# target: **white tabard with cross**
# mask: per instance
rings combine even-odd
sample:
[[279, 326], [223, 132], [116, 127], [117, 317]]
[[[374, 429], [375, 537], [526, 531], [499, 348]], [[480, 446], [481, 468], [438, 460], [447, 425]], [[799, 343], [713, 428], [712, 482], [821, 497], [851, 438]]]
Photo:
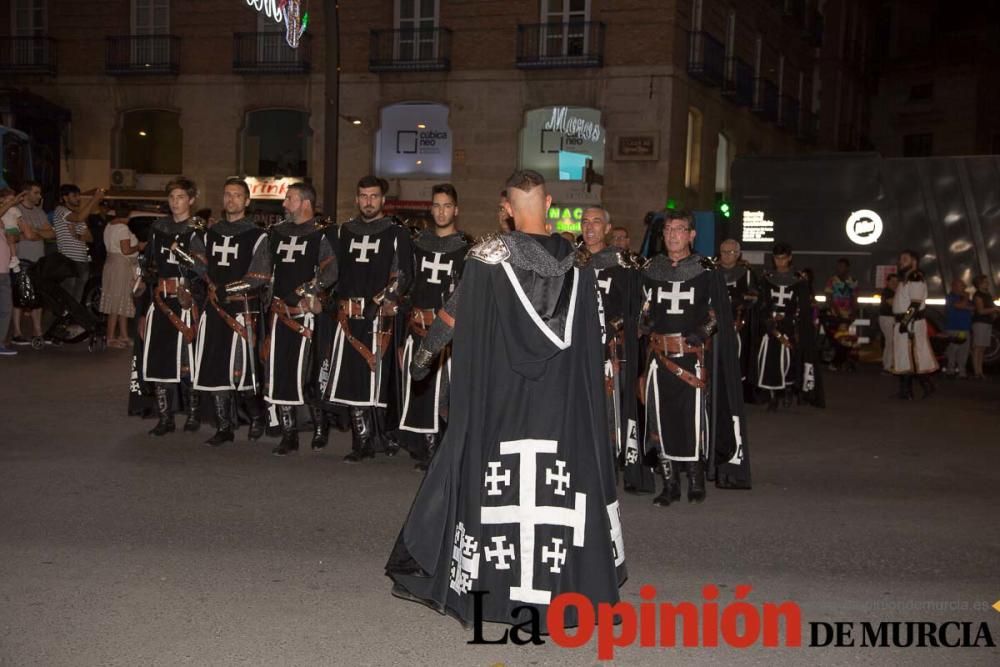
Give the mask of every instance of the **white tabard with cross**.
[[657, 302], [661, 303], [665, 300], [671, 301], [666, 313], [669, 314], [681, 314], [685, 311], [678, 307], [681, 301], [686, 301], [693, 305], [695, 298], [695, 289], [692, 287], [683, 291], [680, 288], [683, 283], [678, 281], [670, 281], [670, 290], [665, 292], [661, 287], [657, 287]]
[[442, 282], [439, 277], [439, 273], [451, 273], [453, 266], [453, 261], [450, 260], [446, 263], [442, 263], [443, 253], [434, 253], [434, 258], [433, 262], [429, 262], [426, 256], [421, 257], [421, 270], [427, 270], [433, 274], [428, 280], [429, 283], [438, 284]]
[[377, 254], [379, 251], [380, 239], [376, 239], [373, 243], [368, 235], [364, 235], [360, 243], [355, 239], [351, 239], [349, 246], [349, 250], [352, 254], [356, 250], [360, 251], [357, 257], [357, 261], [361, 263], [368, 263], [371, 261], [368, 256], [368, 252], [372, 251]]
[[229, 258], [238, 259], [239, 243], [229, 244], [234, 241], [234, 237], [228, 236], [222, 236], [223, 243], [213, 242], [212, 253], [215, 256], [222, 256], [218, 263], [219, 266], [230, 266]]
[[291, 237], [291, 242], [283, 240], [279, 243], [277, 250], [278, 254], [284, 253], [282, 260], [283, 263], [293, 263], [295, 260], [294, 256], [297, 251], [304, 257], [308, 246], [307, 241], [302, 237]]
[[[532, 604], [546, 605], [550, 603], [552, 591], [534, 588], [534, 561], [536, 529], [540, 525], [565, 526], [571, 529], [573, 547], [584, 547], [586, 519], [586, 493], [575, 492], [573, 508], [538, 505], [536, 499], [536, 489], [538, 469], [537, 458], [539, 454], [556, 454], [559, 442], [552, 440], [525, 439], [500, 443], [500, 455], [515, 455], [519, 458], [518, 469], [519, 492], [517, 504], [501, 506], [482, 506], [480, 519], [481, 525], [494, 525], [517, 524], [519, 529], [518, 548], [520, 555], [520, 585], [510, 587], [509, 599]], [[565, 553], [559, 544], [553, 543], [553, 549], [544, 548], [543, 560], [552, 561], [554, 567], [560, 567], [565, 561]], [[557, 482], [561, 477], [558, 473], [549, 477], [549, 483]]]
[[792, 290], [783, 285], [778, 288], [777, 292], [772, 292], [775, 303], [775, 305], [782, 309], [786, 307], [787, 302], [791, 299], [794, 294]]

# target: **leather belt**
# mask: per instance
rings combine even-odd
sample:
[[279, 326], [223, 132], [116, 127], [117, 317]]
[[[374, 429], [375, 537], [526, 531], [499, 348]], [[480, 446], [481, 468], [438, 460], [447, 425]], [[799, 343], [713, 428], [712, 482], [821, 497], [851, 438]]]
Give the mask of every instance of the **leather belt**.
[[156, 292], [164, 296], [176, 296], [181, 285], [180, 278], [160, 278], [157, 283]]
[[[705, 345], [690, 345], [681, 334], [666, 334], [652, 333], [650, 337], [651, 347], [651, 354], [655, 354], [657, 359], [666, 370], [674, 375], [680, 380], [697, 389], [705, 389], [707, 385], [705, 377], [704, 357]], [[687, 354], [694, 354], [698, 361], [697, 374], [692, 373], [675, 362], [669, 357], [679, 357]]]
[[649, 338], [658, 352], [662, 352], [671, 356], [681, 356], [687, 354], [702, 354], [705, 348], [703, 344], [692, 345], [687, 342], [682, 334], [666, 334], [652, 333]]
[[425, 337], [429, 328], [433, 323], [436, 318], [436, 311], [433, 309], [425, 309], [413, 308], [409, 319], [407, 323], [408, 329], [415, 335], [419, 337]]
[[339, 299], [337, 303], [339, 312], [344, 313], [348, 318], [355, 319], [362, 319], [364, 315], [365, 303], [365, 298], [348, 298], [346, 299]]

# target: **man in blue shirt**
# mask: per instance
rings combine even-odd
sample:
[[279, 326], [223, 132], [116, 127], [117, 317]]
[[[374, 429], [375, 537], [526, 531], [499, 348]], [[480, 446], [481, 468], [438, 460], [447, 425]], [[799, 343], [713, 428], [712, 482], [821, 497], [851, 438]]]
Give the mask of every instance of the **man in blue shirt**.
[[943, 371], [946, 376], [956, 375], [963, 379], [967, 377], [967, 366], [970, 349], [970, 333], [974, 308], [966, 292], [967, 288], [963, 280], [956, 278], [952, 281], [950, 291], [946, 296], [946, 320], [945, 327], [949, 342], [946, 352], [946, 363]]

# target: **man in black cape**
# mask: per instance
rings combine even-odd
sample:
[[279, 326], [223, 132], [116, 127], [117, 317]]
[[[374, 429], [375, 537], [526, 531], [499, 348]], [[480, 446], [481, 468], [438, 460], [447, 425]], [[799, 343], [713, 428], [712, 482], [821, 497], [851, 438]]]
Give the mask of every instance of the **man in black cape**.
[[668, 210], [662, 234], [667, 254], [656, 255], [642, 270], [643, 308], [643, 328], [649, 331], [646, 364], [642, 385], [646, 414], [646, 451], [656, 453], [665, 489], [653, 502], [663, 507], [681, 498], [677, 472], [683, 465], [688, 471], [688, 502], [701, 502], [706, 496], [705, 478], [714, 476], [717, 488], [750, 489], [751, 481], [742, 388], [737, 355], [737, 342], [731, 318], [731, 306], [724, 278], [714, 262], [690, 251], [696, 235], [689, 212]]
[[[514, 174], [508, 182], [509, 203], [517, 231], [483, 240], [470, 251], [460, 285], [445, 309], [451, 317], [436, 320], [417, 355], [413, 370], [419, 373], [450, 338], [449, 318], [454, 318], [453, 387], [448, 430], [419, 490], [387, 565], [396, 596], [419, 601], [470, 624], [474, 614], [474, 593], [482, 592], [480, 620], [509, 623], [523, 621], [524, 606], [533, 609], [545, 633], [547, 608], [556, 595], [574, 591], [594, 603], [616, 604], [625, 575], [624, 548], [615, 486], [613, 453], [608, 445], [601, 367], [602, 346], [592, 272], [575, 266], [574, 250], [562, 237], [544, 235], [548, 198], [541, 175], [525, 170]], [[566, 627], [579, 624], [573, 606], [563, 620]]]
[[454, 291], [460, 278], [469, 244], [468, 239], [456, 227], [458, 212], [458, 193], [450, 182], [432, 186], [432, 229], [423, 230], [413, 241], [413, 260], [414, 278], [408, 297], [410, 307], [406, 316], [406, 330], [399, 345], [402, 392], [397, 436], [400, 443], [418, 460], [417, 469], [425, 470], [439, 443], [446, 426], [451, 361], [449, 348], [443, 349], [433, 363], [428, 377], [418, 380], [409, 374], [409, 364], [440, 310]]
[[760, 315], [764, 330], [757, 355], [757, 387], [768, 392], [768, 411], [776, 411], [781, 398], [787, 408], [796, 399], [821, 407], [825, 405], [815, 332], [812, 320], [812, 298], [806, 277], [792, 268], [792, 248], [786, 243], [776, 243], [771, 251], [775, 270], [764, 272], [760, 282]]
[[744, 389], [744, 400], [749, 403], [754, 401], [756, 390], [756, 361], [759, 339], [758, 299], [759, 295], [758, 277], [748, 262], [742, 258], [740, 244], [734, 239], [726, 239], [720, 244], [718, 265], [726, 283], [732, 305], [733, 323], [737, 338], [739, 363]]
[[599, 297], [599, 315], [602, 326], [602, 339], [604, 343], [603, 368], [608, 409], [609, 441], [613, 451], [624, 471], [624, 490], [637, 493], [652, 493], [655, 489], [655, 479], [651, 469], [645, 462], [641, 451], [638, 430], [637, 399], [635, 388], [639, 373], [638, 316], [640, 301], [638, 265], [628, 253], [606, 243], [611, 229], [609, 212], [599, 206], [584, 209], [581, 221], [583, 243], [589, 255], [588, 267], [594, 270]]

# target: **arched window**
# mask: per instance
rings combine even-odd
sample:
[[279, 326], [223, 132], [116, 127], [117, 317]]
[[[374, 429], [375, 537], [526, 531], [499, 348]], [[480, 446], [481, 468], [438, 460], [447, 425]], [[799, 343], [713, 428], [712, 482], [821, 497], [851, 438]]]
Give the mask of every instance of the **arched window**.
[[241, 139], [242, 153], [241, 173], [251, 176], [305, 177], [309, 175], [309, 151], [311, 143], [311, 131], [309, 127], [309, 116], [307, 112], [290, 109], [262, 109], [247, 112]]
[[180, 114], [174, 111], [153, 109], [128, 110], [122, 114], [118, 138], [118, 151], [117, 168], [131, 169], [141, 174], [178, 174], [183, 172], [183, 133], [179, 122]]

